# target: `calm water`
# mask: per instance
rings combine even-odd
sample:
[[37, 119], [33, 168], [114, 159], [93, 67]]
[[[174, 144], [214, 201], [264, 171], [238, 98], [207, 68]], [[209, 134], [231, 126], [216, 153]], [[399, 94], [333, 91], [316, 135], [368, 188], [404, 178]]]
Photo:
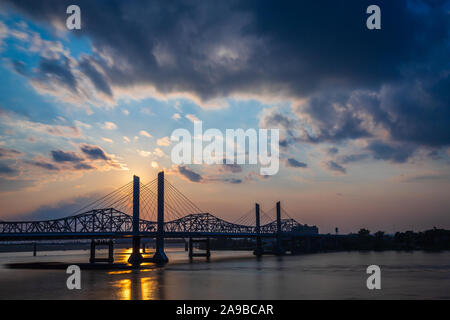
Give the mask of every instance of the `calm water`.
[[[345, 252], [278, 257], [264, 256], [260, 261], [247, 252], [212, 252], [212, 261], [208, 263], [202, 258], [197, 258], [194, 263], [189, 263], [183, 249], [172, 248], [167, 251], [171, 263], [161, 269], [148, 264], [145, 270], [135, 271], [112, 271], [102, 270], [82, 271], [82, 290], [67, 290], [66, 285], [67, 276], [64, 270], [15, 270], [6, 268], [3, 264], [13, 262], [54, 261], [67, 262], [88, 262], [89, 251], [38, 252], [38, 257], [32, 257], [30, 253], [0, 253], [0, 299], [450, 299], [450, 252], [435, 253], [417, 252]], [[372, 264], [380, 265], [382, 272], [382, 289], [370, 291], [366, 288], [366, 267]], [[127, 257], [127, 250], [119, 250], [116, 254], [116, 261], [124, 261]]]

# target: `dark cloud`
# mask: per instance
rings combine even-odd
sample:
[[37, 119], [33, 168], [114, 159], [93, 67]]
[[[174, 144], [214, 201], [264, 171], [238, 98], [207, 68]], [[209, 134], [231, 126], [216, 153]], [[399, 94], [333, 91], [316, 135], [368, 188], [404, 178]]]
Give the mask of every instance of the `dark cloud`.
[[23, 61], [16, 60], [12, 61], [13, 70], [15, 71], [19, 74], [24, 76], [28, 75], [28, 72], [25, 64]]
[[410, 146], [403, 144], [395, 145], [391, 145], [381, 141], [376, 140], [370, 143], [367, 149], [371, 151], [375, 159], [380, 160], [387, 160], [398, 163], [403, 163], [407, 161], [410, 156], [414, 153], [414, 148]]
[[14, 149], [0, 148], [0, 158], [7, 159], [16, 158], [25, 154]]
[[295, 128], [297, 125], [297, 120], [289, 117], [286, 115], [276, 111], [273, 110], [263, 118], [263, 126], [266, 128], [282, 128], [286, 130], [290, 129], [291, 128]]
[[290, 145], [300, 141], [297, 133], [299, 125], [298, 119], [291, 117], [276, 110], [271, 110], [268, 114], [264, 115], [261, 120], [261, 126], [268, 129], [275, 128], [279, 129], [285, 136], [280, 139], [279, 143], [280, 147], [284, 148], [288, 148]]
[[98, 90], [104, 93], [109, 96], [113, 95], [110, 87], [108, 83], [104, 77], [92, 64], [87, 58], [84, 58], [80, 63], [80, 68], [89, 78], [97, 89]]
[[438, 150], [433, 150], [428, 153], [428, 157], [429, 157], [434, 160], [438, 160], [442, 159], [442, 157]]
[[14, 176], [18, 174], [19, 172], [18, 170], [9, 164], [5, 163], [0, 163], [0, 175], [3, 176]]
[[104, 160], [111, 160], [111, 158], [105, 153], [101, 147], [92, 145], [84, 144], [80, 146], [80, 150], [89, 158], [95, 160], [99, 159]]
[[329, 155], [334, 155], [338, 153], [339, 151], [339, 149], [335, 147], [332, 147], [328, 149], [327, 152]]
[[289, 141], [287, 139], [283, 139], [279, 141], [279, 146], [283, 148], [287, 148], [289, 145]]
[[184, 166], [178, 166], [178, 172], [183, 176], [192, 182], [198, 182], [202, 181], [202, 176], [199, 174]]
[[[38, 167], [52, 171], [65, 171], [92, 170], [100, 168], [110, 168], [123, 169], [122, 165], [109, 157], [100, 147], [84, 144], [80, 148], [87, 157], [86, 159], [80, 154], [74, 153], [76, 152], [57, 150], [51, 151], [52, 159], [42, 158], [37, 157], [33, 160], [25, 160], [25, 163]], [[101, 164], [96, 165], [89, 163], [90, 160], [106, 160]]]
[[29, 160], [25, 162], [27, 163], [37, 167], [52, 171], [57, 171], [61, 170], [54, 164], [44, 160]]
[[435, 70], [436, 74], [431, 80], [429, 75], [424, 75], [425, 79], [419, 79], [417, 78], [412, 81], [392, 86], [387, 86], [381, 90], [380, 99], [379, 112], [384, 114], [379, 121], [390, 133], [393, 140], [408, 143], [415, 143], [421, 145], [433, 147], [440, 147], [450, 145], [450, 74], [440, 77], [439, 70]]
[[244, 181], [242, 179], [236, 178], [226, 178], [222, 180], [225, 182], [227, 182], [233, 184], [240, 184]]
[[355, 107], [349, 103], [350, 98], [348, 94], [344, 93], [325, 93], [311, 97], [309, 101], [299, 107], [298, 112], [307, 114], [311, 119], [315, 127], [315, 131], [308, 130], [303, 127], [302, 132], [305, 140], [313, 143], [328, 142], [338, 142], [344, 140], [351, 139], [366, 138], [372, 135], [365, 126], [363, 119], [359, 113], [355, 112]]
[[56, 151], [51, 151], [51, 153], [52, 157], [55, 162], [68, 162], [79, 163], [83, 159], [74, 152], [67, 152], [60, 150], [54, 150]]
[[[347, 91], [320, 93], [312, 96], [307, 101], [296, 108], [297, 115], [309, 117], [309, 123], [303, 123], [299, 120], [289, 119], [275, 111], [265, 116], [261, 121], [283, 128], [287, 133], [286, 138], [281, 140], [281, 146], [286, 147], [295, 143], [320, 143], [324, 142], [335, 143], [348, 140], [359, 139], [367, 139], [375, 136], [374, 127], [382, 129], [389, 133], [389, 144], [394, 144], [401, 147], [400, 152], [408, 156], [414, 155], [414, 150], [422, 147], [439, 149], [450, 145], [450, 98], [448, 94], [450, 90], [450, 75], [432, 77], [428, 75], [416, 75], [415, 81], [407, 81], [383, 86], [379, 91]], [[370, 147], [377, 159], [385, 159], [383, 149], [379, 142]], [[404, 162], [398, 153], [393, 161]], [[331, 154], [338, 148], [333, 148], [327, 151]]]
[[[83, 144], [79, 147], [83, 155], [78, 154], [74, 152], [68, 151], [56, 150], [51, 152], [53, 160], [58, 163], [69, 163], [73, 164], [70, 169], [79, 170], [90, 170], [97, 169], [97, 167], [87, 162], [90, 160], [103, 160], [106, 162], [103, 164], [112, 168], [122, 168], [121, 164], [113, 160], [101, 147], [93, 145]], [[87, 158], [83, 158], [84, 154]], [[70, 168], [65, 167], [66, 170]]]
[[[206, 99], [230, 95], [234, 93], [274, 93], [297, 98], [308, 98], [296, 111], [312, 122], [307, 124], [276, 113], [267, 116], [267, 123], [286, 128], [286, 136], [279, 142], [283, 148], [298, 142], [320, 143], [325, 142], [334, 143], [354, 139], [367, 139], [374, 136], [373, 126], [385, 129], [391, 138], [390, 145], [404, 143], [409, 146], [397, 154], [379, 145], [373, 145], [370, 150], [375, 158], [403, 162], [406, 155], [413, 155], [413, 148], [428, 147], [438, 148], [450, 145], [450, 85], [448, 0], [377, 0], [382, 12], [382, 29], [374, 31], [365, 28], [366, 8], [374, 2], [367, 0], [300, 1], [236, 0], [218, 2], [204, 1], [139, 1], [127, 2], [111, 0], [106, 7], [101, 1], [76, 1], [82, 9], [82, 30], [76, 33], [89, 38], [96, 53], [80, 59], [78, 68], [88, 76], [99, 91], [111, 96], [113, 86], [126, 88], [139, 84], [151, 85], [162, 93], [187, 92]], [[65, 24], [65, 10], [71, 1], [43, 0], [8, 0], [3, 2], [40, 22]], [[43, 58], [38, 69], [43, 79], [56, 80], [71, 88], [76, 88], [76, 82], [67, 59], [54, 60]]]
[[358, 162], [366, 159], [370, 157], [370, 155], [368, 154], [349, 154], [351, 155], [347, 155], [340, 157], [340, 162], [345, 164], [354, 162]]
[[222, 167], [224, 170], [225, 171], [233, 173], [237, 173], [242, 172], [242, 167], [238, 164], [227, 164], [226, 162], [226, 158], [225, 160], [224, 158]]
[[326, 162], [325, 163], [326, 168], [332, 171], [339, 172], [343, 174], [347, 173], [346, 172], [346, 168], [345, 168], [336, 162], [331, 160]]
[[61, 59], [49, 59], [42, 57], [40, 62], [39, 69], [37, 77], [44, 79], [48, 81], [55, 80], [64, 85], [73, 91], [76, 91], [77, 85], [76, 79], [71, 70], [71, 66], [69, 65], [69, 61], [65, 56]]
[[48, 84], [57, 83], [67, 88], [75, 93], [78, 91], [78, 84], [73, 72], [72, 66], [68, 58], [64, 56], [57, 58], [50, 58], [41, 56], [39, 62], [39, 67], [29, 70], [24, 62], [17, 60], [12, 60], [12, 66], [14, 71], [21, 75], [29, 78], [35, 81]]
[[80, 163], [75, 165], [74, 164], [74, 169], [79, 170], [90, 170], [95, 169], [95, 167], [89, 164], [85, 163]]
[[307, 164], [302, 162], [300, 162], [293, 158], [289, 158], [287, 159], [286, 160], [286, 166], [290, 167], [299, 168], [306, 168], [307, 166]]
[[[399, 66], [412, 62], [433, 51], [435, 44], [446, 40], [448, 23], [447, 13], [444, 7], [445, 1], [422, 1], [428, 10], [412, 10], [415, 2], [406, 0], [391, 1], [381, 0], [377, 3], [382, 9], [382, 30], [370, 31], [365, 27], [366, 8], [373, 3], [367, 0], [327, 1], [314, 2], [240, 1], [209, 2], [175, 1], [169, 5], [162, 1], [134, 1], [130, 3], [111, 1], [105, 7], [100, 1], [77, 1], [83, 11], [83, 26], [79, 33], [89, 37], [97, 51], [111, 54], [115, 63], [109, 66], [104, 60], [101, 65], [110, 83], [124, 86], [140, 83], [150, 83], [162, 92], [187, 91], [195, 93], [204, 98], [244, 91], [259, 92], [265, 90], [283, 91], [299, 96], [308, 94], [331, 82], [336, 85], [373, 87], [388, 79], [397, 79], [401, 76]], [[47, 0], [38, 2], [29, 0], [10, 0], [6, 2], [39, 21], [46, 23], [56, 21], [64, 25], [66, 16], [62, 15], [70, 1]], [[56, 72], [61, 78], [73, 83], [68, 76]]]

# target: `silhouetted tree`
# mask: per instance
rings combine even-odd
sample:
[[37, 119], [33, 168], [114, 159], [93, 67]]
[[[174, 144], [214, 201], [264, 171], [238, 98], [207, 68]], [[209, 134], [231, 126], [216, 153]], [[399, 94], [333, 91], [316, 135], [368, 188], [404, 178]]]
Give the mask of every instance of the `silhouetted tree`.
[[374, 234], [374, 235], [376, 239], [383, 239], [385, 233], [383, 231], [379, 231]]
[[367, 237], [370, 235], [370, 231], [364, 228], [363, 228], [361, 229], [360, 229], [358, 233], [358, 237], [362, 238]]
[[358, 235], [358, 243], [357, 245], [358, 249], [363, 250], [371, 250], [372, 248], [372, 243], [371, 245], [372, 239], [372, 238], [369, 230], [363, 228], [359, 230]]
[[386, 234], [382, 231], [379, 231], [374, 234], [375, 240], [374, 249], [377, 250], [383, 250], [384, 248], [384, 234]]

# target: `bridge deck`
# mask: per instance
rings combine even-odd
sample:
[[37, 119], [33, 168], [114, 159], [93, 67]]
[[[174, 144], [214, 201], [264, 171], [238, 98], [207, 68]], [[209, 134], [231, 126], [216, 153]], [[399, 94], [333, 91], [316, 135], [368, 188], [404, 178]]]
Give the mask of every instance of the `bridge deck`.
[[[118, 239], [131, 238], [134, 234], [130, 232], [115, 233], [111, 232], [101, 232], [89, 233], [84, 233], [18, 233], [0, 234], [0, 241], [14, 241], [37, 240], [53, 240], [76, 239]], [[209, 232], [166, 232], [163, 238], [245, 238], [254, 238], [258, 237], [257, 233], [231, 233]], [[336, 238], [345, 237], [342, 235], [320, 234], [305, 234], [294, 232], [282, 232], [282, 238]], [[156, 232], [141, 232], [137, 234], [143, 238], [154, 238], [157, 236]], [[261, 233], [259, 236], [265, 238], [273, 238], [277, 237], [277, 233]]]

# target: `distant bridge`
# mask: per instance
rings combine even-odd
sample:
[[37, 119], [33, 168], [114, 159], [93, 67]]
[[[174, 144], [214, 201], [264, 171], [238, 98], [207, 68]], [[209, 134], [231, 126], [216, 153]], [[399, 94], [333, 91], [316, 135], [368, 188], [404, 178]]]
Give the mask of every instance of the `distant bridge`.
[[[95, 239], [133, 238], [133, 252], [128, 262], [138, 266], [143, 260], [140, 250], [140, 239], [144, 237], [156, 238], [156, 251], [153, 261], [158, 262], [167, 262], [168, 260], [164, 252], [164, 238], [203, 238], [207, 239], [217, 237], [249, 238], [253, 237], [257, 239], [255, 253], [258, 255], [262, 253], [261, 238], [267, 237], [276, 238], [278, 251], [282, 252], [281, 243], [282, 237], [318, 236], [317, 228], [302, 225], [293, 219], [283, 210], [287, 218], [282, 218], [282, 211], [279, 201], [276, 207], [276, 220], [270, 221], [268, 214], [261, 215], [259, 205], [234, 222], [228, 222], [209, 213], [205, 213], [164, 178], [164, 172], [160, 172], [156, 179], [145, 185], [141, 183], [139, 177], [135, 176], [133, 181], [82, 208], [69, 217], [44, 221], [28, 221], [0, 222], [0, 241], [21, 240], [76, 239], [88, 238]], [[170, 218], [166, 222], [165, 217]]]

